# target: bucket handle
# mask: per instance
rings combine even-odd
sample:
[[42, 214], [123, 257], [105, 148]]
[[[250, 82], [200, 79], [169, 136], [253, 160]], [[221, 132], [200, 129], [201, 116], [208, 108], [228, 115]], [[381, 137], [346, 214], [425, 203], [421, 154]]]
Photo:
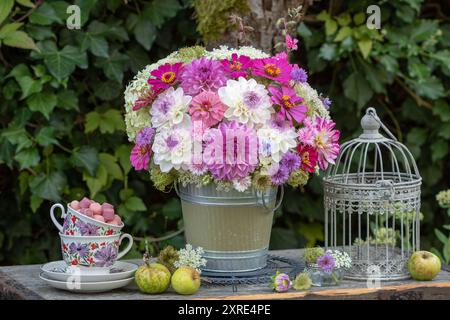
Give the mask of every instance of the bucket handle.
[[269, 212], [273, 212], [277, 210], [281, 205], [284, 195], [284, 187], [282, 184], [280, 187], [280, 196], [278, 200], [278, 201], [273, 209], [269, 208], [266, 203], [264, 195], [262, 195], [262, 203], [264, 208]]

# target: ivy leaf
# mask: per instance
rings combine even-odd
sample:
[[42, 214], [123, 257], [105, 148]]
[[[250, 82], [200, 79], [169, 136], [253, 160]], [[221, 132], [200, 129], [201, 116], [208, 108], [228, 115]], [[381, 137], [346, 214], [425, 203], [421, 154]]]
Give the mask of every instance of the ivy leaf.
[[33, 177], [30, 182], [30, 189], [33, 194], [38, 197], [55, 202], [60, 201], [62, 192], [67, 182], [66, 177], [59, 171], [54, 171], [56, 172], [51, 172], [48, 176], [41, 172], [38, 176]]
[[364, 38], [366, 39], [362, 39], [357, 42], [359, 48], [364, 59], [367, 59], [369, 55], [372, 48], [372, 44], [373, 44], [372, 40], [368, 38]]
[[440, 127], [438, 134], [441, 137], [445, 139], [450, 140], [450, 122], [443, 123]]
[[163, 205], [162, 210], [162, 214], [168, 218], [174, 220], [180, 218], [181, 218], [181, 204], [178, 198], [172, 198]]
[[128, 145], [124, 145], [126, 144], [119, 146], [116, 150], [115, 154], [118, 159], [121, 166], [126, 176], [128, 173], [131, 169], [130, 155], [132, 146]]
[[156, 30], [155, 26], [148, 20], [143, 17], [140, 17], [134, 28], [134, 34], [137, 41], [140, 44], [147, 50], [150, 50], [156, 38], [157, 33]]
[[169, 18], [175, 17], [176, 13], [182, 8], [177, 0], [171, 0], [157, 1], [153, 0], [152, 2], [146, 5], [142, 14], [146, 17], [157, 27], [159, 27]]
[[334, 40], [335, 42], [339, 42], [352, 35], [352, 30], [350, 27], [346, 26], [341, 28], [340, 29], [336, 36]]
[[433, 114], [439, 116], [440, 118], [443, 122], [447, 122], [450, 121], [450, 107], [445, 100], [441, 99], [439, 99], [434, 103], [433, 110]]
[[20, 28], [23, 24], [24, 23], [9, 23], [0, 28], [0, 39], [4, 39], [7, 35], [14, 31], [15, 31]]
[[32, 167], [36, 166], [39, 162], [40, 160], [40, 156], [37, 149], [35, 148], [31, 148], [20, 151], [14, 158], [19, 164], [19, 169], [21, 170]]
[[33, 79], [29, 76], [21, 76], [23, 77], [18, 77], [16, 81], [17, 81], [21, 89], [22, 93], [20, 100], [26, 98], [32, 94], [37, 93], [42, 91], [42, 82]]
[[146, 211], [147, 209], [147, 208], [142, 200], [134, 195], [126, 200], [125, 205], [126, 209], [130, 210], [131, 211]]
[[120, 167], [117, 163], [117, 160], [115, 156], [105, 153], [100, 153], [99, 156], [100, 163], [104, 166], [108, 173], [110, 175], [116, 179], [119, 180], [123, 180], [123, 175], [122, 171]]
[[115, 50], [108, 59], [103, 58], [99, 58], [97, 61], [96, 66], [101, 67], [106, 75], [109, 79], [114, 80], [121, 83], [123, 79], [123, 73], [125, 69], [128, 58], [127, 56]]
[[397, 60], [393, 57], [388, 55], [384, 55], [380, 60], [380, 62], [385, 68], [389, 73], [396, 73], [398, 70], [399, 66]]
[[438, 140], [431, 145], [431, 149], [432, 155], [431, 153], [432, 159], [433, 163], [442, 159], [448, 154], [449, 148], [448, 143], [442, 140]]
[[444, 97], [445, 93], [444, 88], [440, 79], [435, 76], [432, 76], [420, 82], [416, 81], [407, 81], [409, 85], [411, 85], [418, 95], [432, 99], [436, 99]]
[[40, 49], [45, 62], [45, 64], [50, 72], [54, 77], [60, 81], [70, 75], [74, 71], [77, 66], [81, 68], [87, 68], [87, 56], [85, 52], [81, 52], [79, 48], [69, 45], [65, 46], [62, 50], [58, 50], [55, 43], [52, 41], [44, 41], [37, 44]]
[[119, 110], [113, 109], [109, 109], [104, 114], [100, 114], [95, 111], [90, 112], [86, 116], [85, 132], [87, 133], [95, 131], [97, 129], [99, 129], [101, 133], [112, 133], [117, 130], [125, 130], [124, 124], [124, 120]]
[[78, 167], [85, 168], [90, 175], [93, 176], [96, 170], [99, 163], [98, 154], [97, 150], [93, 147], [89, 146], [82, 146], [82, 147], [73, 151], [71, 158], [71, 162], [74, 166]]
[[369, 101], [373, 94], [373, 92], [365, 78], [358, 72], [354, 72], [343, 82], [344, 90], [344, 95], [351, 100], [357, 103], [358, 108], [362, 107]]
[[86, 51], [86, 49], [89, 49], [94, 55], [107, 58], [109, 55], [108, 51], [109, 47], [108, 43], [104, 37], [100, 35], [96, 34], [94, 34], [88, 31], [84, 33], [79, 41], [80, 41], [80, 47], [81, 51]]
[[14, 4], [14, 0], [4, 0], [0, 1], [0, 24], [7, 18], [10, 13], [12, 9]]
[[25, 32], [21, 31], [12, 31], [5, 36], [3, 40], [3, 43], [7, 46], [25, 49], [32, 49], [38, 51], [40, 51], [39, 50], [32, 38], [29, 37]]
[[63, 24], [62, 20], [58, 17], [54, 9], [49, 3], [45, 2], [44, 1], [29, 17], [29, 21], [34, 24], [41, 25], [50, 25], [54, 22], [56, 22], [60, 24]]
[[123, 90], [121, 83], [115, 81], [107, 80], [108, 81], [103, 81], [96, 86], [95, 85], [94, 92], [95, 96], [105, 101], [109, 101], [114, 99], [120, 96], [121, 94], [122, 88]]
[[1, 137], [4, 138], [10, 142], [11, 144], [16, 145], [16, 152], [18, 152], [23, 149], [30, 147], [32, 145], [32, 141], [28, 138], [27, 131], [23, 128], [24, 127], [20, 128], [11, 127], [11, 128], [4, 129], [1, 134]]
[[94, 198], [101, 189], [107, 184], [108, 180], [108, 173], [105, 167], [101, 164], [100, 163], [95, 171], [95, 175], [93, 176], [88, 176], [87, 174], [83, 173], [83, 180], [87, 182], [86, 183], [89, 189], [91, 198]]
[[49, 115], [53, 110], [57, 103], [57, 98], [55, 94], [48, 92], [40, 92], [34, 94], [27, 99], [27, 104], [31, 111], [40, 112], [48, 119], [49, 119]]
[[58, 144], [58, 141], [55, 139], [54, 134], [54, 128], [52, 127], [44, 127], [40, 129], [35, 138], [37, 143], [42, 146], [47, 146], [53, 144]]
[[356, 13], [353, 17], [353, 20], [355, 24], [355, 25], [359, 25], [363, 24], [366, 20], [365, 13], [363, 12], [358, 12], [360, 13]]
[[445, 245], [447, 242], [447, 236], [444, 235], [440, 230], [436, 229], [434, 229], [434, 232], [438, 240], [441, 242]]
[[331, 18], [325, 21], [325, 32], [326, 36], [329, 36], [335, 33], [337, 29], [338, 26], [336, 21]]
[[37, 210], [41, 205], [43, 201], [43, 199], [35, 195], [31, 195], [30, 200], [30, 207], [33, 213], [36, 213]]
[[348, 26], [351, 22], [352, 20], [350, 14], [347, 12], [345, 12], [341, 14], [336, 18], [339, 25], [342, 26]]
[[101, 121], [101, 117], [100, 114], [95, 111], [93, 111], [86, 114], [85, 121], [85, 133], [89, 133], [95, 131], [99, 126]]
[[322, 45], [320, 49], [319, 56], [320, 57], [325, 60], [331, 61], [332, 60], [336, 57], [337, 52], [336, 51], [336, 45], [334, 44], [330, 44], [326, 43]]
[[78, 103], [78, 98], [74, 90], [65, 90], [63, 91], [59, 91], [57, 95], [57, 106], [62, 108], [66, 110], [79, 110]]

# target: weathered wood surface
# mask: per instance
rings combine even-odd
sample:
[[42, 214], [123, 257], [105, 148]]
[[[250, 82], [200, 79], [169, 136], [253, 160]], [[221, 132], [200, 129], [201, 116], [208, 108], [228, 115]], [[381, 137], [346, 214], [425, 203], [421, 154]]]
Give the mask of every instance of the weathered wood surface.
[[[390, 282], [382, 282], [380, 289], [371, 289], [367, 287], [365, 282], [349, 281], [344, 280], [340, 286], [336, 287], [313, 288], [307, 291], [297, 291], [293, 290], [286, 293], [273, 293], [266, 284], [254, 285], [239, 285], [234, 293], [232, 286], [212, 286], [202, 287], [197, 294], [188, 297], [175, 294], [172, 290], [160, 295], [145, 295], [140, 293], [134, 284], [124, 288], [105, 293], [85, 294], [80, 294], [54, 289], [39, 279], [40, 265], [24, 265], [20, 266], [0, 267], [0, 299], [64, 299], [115, 299], [144, 299], [148, 300], [169, 299], [213, 299], [228, 300], [232, 299], [253, 300], [278, 299], [390, 299], [398, 300], [405, 299], [445, 299], [450, 300], [450, 271], [442, 271], [436, 279], [430, 282], [421, 282], [410, 280]], [[298, 259], [300, 255], [300, 250], [271, 251], [272, 254]]]

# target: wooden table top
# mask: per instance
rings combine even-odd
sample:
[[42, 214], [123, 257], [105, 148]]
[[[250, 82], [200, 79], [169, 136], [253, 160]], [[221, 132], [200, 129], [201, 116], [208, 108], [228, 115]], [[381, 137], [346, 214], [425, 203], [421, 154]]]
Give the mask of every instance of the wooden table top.
[[[202, 286], [197, 294], [190, 296], [180, 296], [170, 289], [165, 293], [157, 295], [148, 295], [140, 293], [134, 283], [126, 287], [109, 292], [84, 294], [78, 293], [73, 293], [52, 288], [39, 278], [40, 265], [20, 265], [0, 267], [0, 299], [20, 299], [79, 300], [101, 299], [126, 300], [197, 299], [242, 300], [289, 299], [376, 299], [383, 300], [388, 299], [392, 300], [405, 299], [443, 299], [450, 300], [450, 272], [443, 270], [434, 281], [421, 282], [412, 280], [381, 282], [381, 288], [367, 288], [366, 282], [345, 280], [338, 286], [332, 287], [314, 287], [306, 291], [299, 291], [291, 290], [285, 293], [276, 293], [270, 290], [267, 284], [247, 285], [237, 285], [237, 291], [233, 292], [232, 286]], [[290, 258], [299, 259], [300, 255], [300, 249], [271, 251], [271, 254]]]

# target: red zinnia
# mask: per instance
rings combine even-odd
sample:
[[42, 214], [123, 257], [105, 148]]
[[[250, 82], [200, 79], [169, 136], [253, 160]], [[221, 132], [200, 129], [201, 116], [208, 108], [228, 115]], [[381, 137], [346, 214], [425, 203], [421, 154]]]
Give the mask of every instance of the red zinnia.
[[299, 144], [297, 148], [298, 153], [301, 159], [301, 163], [300, 168], [304, 170], [312, 173], [315, 172], [315, 169], [317, 165], [318, 159], [318, 152], [312, 147], [308, 145], [302, 146], [304, 145]]
[[246, 77], [248, 73], [249, 69], [252, 65], [251, 58], [247, 56], [243, 55], [239, 56], [235, 53], [233, 53], [231, 57], [231, 61], [227, 59], [225, 59], [221, 60], [221, 63], [226, 72], [230, 75], [231, 78]]

